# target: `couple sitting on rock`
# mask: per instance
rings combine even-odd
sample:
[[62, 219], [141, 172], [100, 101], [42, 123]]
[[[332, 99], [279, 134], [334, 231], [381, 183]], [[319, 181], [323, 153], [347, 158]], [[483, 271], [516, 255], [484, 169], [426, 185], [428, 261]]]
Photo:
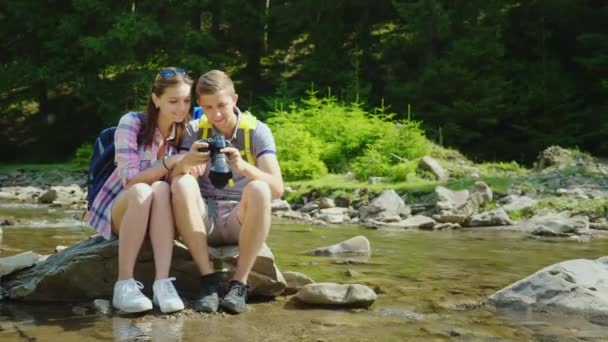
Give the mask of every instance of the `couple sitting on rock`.
[[[192, 79], [181, 68], [167, 68], [159, 72], [154, 81], [146, 110], [142, 113], [130, 112], [122, 116], [115, 132], [116, 168], [97, 195], [89, 212], [88, 222], [107, 240], [114, 234], [119, 238], [118, 279], [114, 286], [112, 306], [125, 312], [140, 312], [152, 309], [154, 302], [164, 314], [182, 310], [184, 305], [169, 276], [175, 229], [190, 252], [200, 274], [200, 291], [192, 304], [195, 311], [214, 312], [221, 308], [230, 313], [240, 313], [246, 311], [247, 280], [258, 252], [268, 236], [271, 222], [271, 200], [282, 196], [283, 184], [273, 137], [269, 128], [250, 114], [241, 112], [236, 106], [238, 97], [231, 79], [223, 72], [214, 69], [201, 76], [194, 86], [197, 102], [204, 112], [204, 116], [197, 120], [190, 121]], [[227, 294], [220, 299], [220, 274], [215, 272], [209, 258], [208, 246], [238, 244], [239, 254], [237, 266], [232, 276]], [[212, 184], [209, 174], [211, 168], [209, 146], [201, 137], [222, 136], [232, 144], [220, 150], [225, 154], [233, 178], [228, 186], [218, 189]], [[153, 248], [155, 271], [152, 302], [141, 292], [143, 285], [132, 277], [138, 253], [147, 234]]]

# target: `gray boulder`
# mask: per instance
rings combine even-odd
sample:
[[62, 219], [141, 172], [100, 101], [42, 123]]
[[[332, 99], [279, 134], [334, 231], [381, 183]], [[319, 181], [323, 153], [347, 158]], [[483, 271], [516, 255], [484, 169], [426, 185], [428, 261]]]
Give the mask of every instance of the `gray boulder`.
[[449, 179], [449, 172], [444, 169], [439, 163], [438, 161], [433, 158], [429, 156], [425, 156], [420, 160], [419, 167], [424, 170], [430, 171], [434, 175], [437, 180], [443, 181]]
[[358, 284], [315, 283], [306, 285], [294, 296], [303, 303], [317, 305], [336, 305], [354, 307], [368, 307], [375, 302], [377, 296], [375, 292], [367, 286]]
[[471, 217], [468, 223], [468, 226], [473, 227], [504, 226], [513, 224], [513, 223], [504, 209], [500, 208], [494, 210], [474, 215]]
[[[106, 240], [99, 236], [93, 236], [50, 256], [45, 260], [28, 269], [15, 272], [3, 278], [2, 286], [9, 298], [30, 301], [77, 301], [111, 297], [114, 283], [117, 276], [118, 240]], [[264, 246], [260, 252], [248, 279], [251, 295], [255, 295], [272, 297], [281, 294], [286, 286], [285, 280], [274, 262], [274, 258], [268, 247]], [[176, 241], [174, 245], [171, 275], [176, 277], [176, 286], [180, 293], [187, 294], [197, 293], [199, 282], [199, 274], [187, 248], [182, 244]], [[149, 241], [145, 241], [139, 254], [134, 277], [144, 284], [146, 293], [151, 291], [154, 275], [154, 266], [152, 250]], [[216, 266], [225, 271], [228, 276], [235, 266], [238, 248], [233, 246], [212, 249], [210, 254]]]
[[287, 286], [285, 290], [285, 294], [293, 294], [300, 290], [304, 286], [310, 284], [315, 283], [311, 278], [304, 274], [299, 272], [294, 272], [288, 271], [282, 273], [285, 280], [287, 284]]
[[0, 278], [16, 271], [30, 267], [34, 265], [38, 262], [44, 259], [46, 257], [31, 251], [30, 251], [2, 258], [0, 258]]
[[327, 256], [338, 255], [350, 254], [359, 255], [364, 255], [368, 256], [371, 255], [371, 249], [369, 240], [364, 236], [357, 236], [339, 243], [325, 247], [321, 247], [311, 251], [307, 252], [307, 254], [318, 255], [323, 255]]
[[608, 256], [594, 260], [580, 259], [566, 261], [546, 267], [528, 277], [516, 282], [497, 292], [489, 297], [489, 302], [497, 306], [514, 309], [542, 308], [558, 308], [577, 312], [582, 314], [589, 313], [597, 313], [608, 314]]
[[546, 214], [548, 215], [538, 216], [533, 218], [528, 222], [527, 227], [531, 232], [532, 235], [555, 237], [563, 236], [563, 237], [575, 235], [588, 235], [591, 233], [589, 227], [589, 219], [585, 216], [579, 216], [569, 217], [565, 214]]

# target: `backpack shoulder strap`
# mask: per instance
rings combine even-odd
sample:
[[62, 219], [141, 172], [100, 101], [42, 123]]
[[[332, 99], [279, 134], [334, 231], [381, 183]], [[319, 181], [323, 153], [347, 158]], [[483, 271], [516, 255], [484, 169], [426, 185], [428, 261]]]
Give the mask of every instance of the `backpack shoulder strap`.
[[203, 139], [208, 139], [211, 134], [212, 125], [209, 122], [206, 115], [202, 115], [199, 120], [199, 124], [200, 138]]
[[251, 112], [245, 111], [239, 125], [239, 129], [242, 129], [244, 134], [244, 144], [245, 142], [244, 150], [247, 160], [250, 164], [254, 165], [256, 164], [255, 159], [253, 155], [253, 148], [251, 144], [251, 138], [253, 131], [257, 125], [257, 118], [250, 113]]

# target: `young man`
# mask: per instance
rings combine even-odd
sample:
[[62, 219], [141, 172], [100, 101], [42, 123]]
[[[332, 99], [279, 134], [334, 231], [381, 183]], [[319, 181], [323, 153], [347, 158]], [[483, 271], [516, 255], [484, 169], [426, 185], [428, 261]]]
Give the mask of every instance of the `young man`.
[[[191, 121], [186, 129], [186, 134], [180, 149], [187, 152], [172, 172], [172, 200], [176, 225], [182, 239], [188, 247], [201, 275], [201, 290], [194, 304], [194, 309], [205, 312], [216, 312], [219, 306], [231, 313], [240, 313], [246, 311], [247, 279], [259, 251], [266, 239], [271, 225], [271, 199], [282, 197], [283, 182], [276, 154], [274, 139], [269, 128], [250, 114], [241, 112], [236, 106], [238, 96], [235, 92], [233, 82], [224, 72], [213, 70], [201, 76], [196, 85], [197, 102], [205, 113], [201, 119]], [[216, 188], [211, 182], [209, 176], [211, 165], [209, 152], [199, 152], [209, 147], [207, 143], [197, 140], [213, 137], [219, 133], [233, 146], [222, 149], [227, 157], [234, 181], [222, 188]], [[220, 301], [218, 294], [221, 274], [215, 273], [208, 254], [208, 246], [238, 244], [239, 248], [238, 262], [227, 293]]]

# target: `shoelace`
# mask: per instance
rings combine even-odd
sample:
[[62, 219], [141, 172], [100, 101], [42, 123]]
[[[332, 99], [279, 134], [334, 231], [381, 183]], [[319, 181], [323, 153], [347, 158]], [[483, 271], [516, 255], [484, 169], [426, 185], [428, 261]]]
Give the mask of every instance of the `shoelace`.
[[133, 280], [128, 283], [129, 287], [127, 288], [132, 291], [137, 290], [141, 290], [145, 287], [144, 286], [140, 281]]
[[176, 296], [177, 294], [176, 290], [172, 283], [172, 281], [175, 281], [176, 279], [175, 277], [171, 277], [166, 279], [161, 282], [161, 285], [164, 290], [168, 292], [172, 295]]
[[248, 286], [249, 285], [245, 285], [238, 283], [236, 284], [232, 284], [230, 291], [230, 292], [235, 291], [238, 296], [242, 296], [246, 294]]

